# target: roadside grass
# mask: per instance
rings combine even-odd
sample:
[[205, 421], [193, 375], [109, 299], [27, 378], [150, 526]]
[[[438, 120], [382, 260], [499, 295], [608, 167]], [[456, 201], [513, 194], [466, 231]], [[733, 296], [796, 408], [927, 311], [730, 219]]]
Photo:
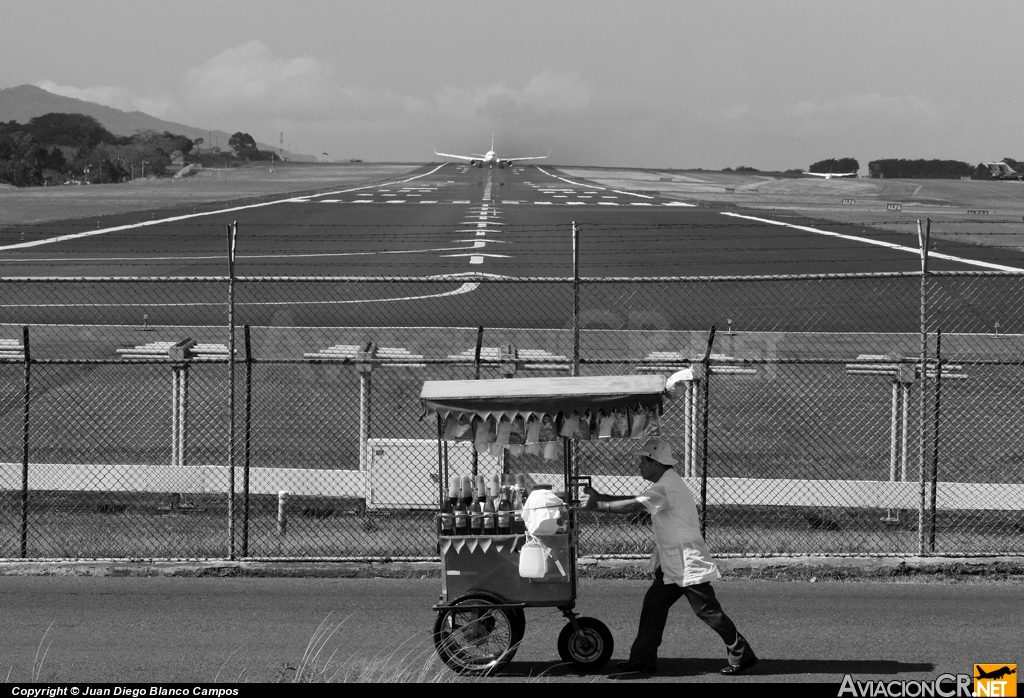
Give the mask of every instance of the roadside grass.
[[[35, 683], [43, 682], [43, 670], [53, 639], [49, 634], [53, 627], [55, 620], [49, 623], [49, 625], [41, 637], [33, 658], [28, 681]], [[14, 665], [10, 664], [8, 669], [4, 683], [11, 683], [14, 672]]]
[[399, 643], [393, 650], [368, 656], [360, 655], [339, 656], [335, 635], [345, 632], [345, 619], [335, 622], [329, 615], [318, 627], [311, 638], [300, 661], [295, 665], [284, 665], [278, 672], [279, 681], [299, 683], [462, 683], [467, 680], [450, 671], [437, 656], [432, 645], [426, 645], [422, 639], [415, 641], [410, 637]]

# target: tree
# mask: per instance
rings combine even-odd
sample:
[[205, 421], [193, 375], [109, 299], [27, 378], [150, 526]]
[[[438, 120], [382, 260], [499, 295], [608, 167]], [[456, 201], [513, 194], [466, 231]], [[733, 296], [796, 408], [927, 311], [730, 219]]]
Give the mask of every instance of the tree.
[[34, 136], [41, 144], [70, 146], [83, 149], [90, 149], [101, 143], [116, 143], [123, 140], [107, 131], [95, 118], [81, 114], [49, 113], [31, 119], [23, 129]]
[[44, 181], [43, 174], [43, 165], [49, 154], [32, 135], [23, 131], [0, 135], [0, 182], [7, 183], [20, 187], [41, 185]]
[[953, 160], [923, 159], [910, 160], [906, 159], [882, 159], [869, 162], [869, 173], [871, 178], [915, 178], [938, 179], [957, 179], [961, 177], [975, 175], [976, 169], [967, 163]]
[[856, 172], [860, 169], [859, 162], [854, 158], [847, 157], [845, 158], [821, 160], [811, 165], [808, 171], [816, 173], [837, 174]]
[[255, 141], [252, 136], [246, 133], [237, 132], [229, 138], [228, 144], [233, 151], [236, 157], [254, 159], [258, 159], [258, 149]]

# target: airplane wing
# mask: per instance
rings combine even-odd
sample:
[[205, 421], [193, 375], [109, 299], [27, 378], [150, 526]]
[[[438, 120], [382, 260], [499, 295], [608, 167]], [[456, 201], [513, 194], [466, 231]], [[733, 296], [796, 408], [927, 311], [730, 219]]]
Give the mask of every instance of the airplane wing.
[[470, 160], [475, 160], [479, 159], [484, 156], [467, 156], [451, 154], [437, 152], [435, 148], [435, 155], [460, 159], [469, 161]]
[[529, 156], [525, 157], [503, 156], [501, 160], [512, 161], [528, 160], [539, 159], [545, 159], [550, 156], [550, 150], [547, 155], [543, 156]]

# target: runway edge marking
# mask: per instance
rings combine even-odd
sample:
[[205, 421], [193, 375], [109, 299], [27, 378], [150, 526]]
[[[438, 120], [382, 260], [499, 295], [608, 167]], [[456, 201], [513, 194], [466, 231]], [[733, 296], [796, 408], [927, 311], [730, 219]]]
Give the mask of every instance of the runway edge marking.
[[[729, 212], [720, 212], [724, 215], [778, 226], [786, 227], [822, 235], [834, 237], [911, 253], [919, 256], [921, 252], [920, 248], [909, 247], [863, 237], [844, 234], [769, 219], [750, 216]], [[947, 254], [929, 251], [928, 257], [934, 259], [941, 259], [1000, 271], [1015, 272], [1022, 272], [1024, 269], [975, 260], [968, 259]]]

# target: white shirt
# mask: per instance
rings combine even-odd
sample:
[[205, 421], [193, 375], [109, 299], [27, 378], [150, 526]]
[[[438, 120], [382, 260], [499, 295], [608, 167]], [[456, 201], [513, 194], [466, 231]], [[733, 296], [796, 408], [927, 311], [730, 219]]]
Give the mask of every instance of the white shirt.
[[689, 586], [719, 579], [721, 575], [700, 532], [698, 514], [694, 498], [688, 487], [676, 471], [670, 467], [659, 480], [637, 497], [651, 515], [656, 548], [649, 562], [652, 573], [660, 565], [666, 581], [670, 581], [680, 586]]

